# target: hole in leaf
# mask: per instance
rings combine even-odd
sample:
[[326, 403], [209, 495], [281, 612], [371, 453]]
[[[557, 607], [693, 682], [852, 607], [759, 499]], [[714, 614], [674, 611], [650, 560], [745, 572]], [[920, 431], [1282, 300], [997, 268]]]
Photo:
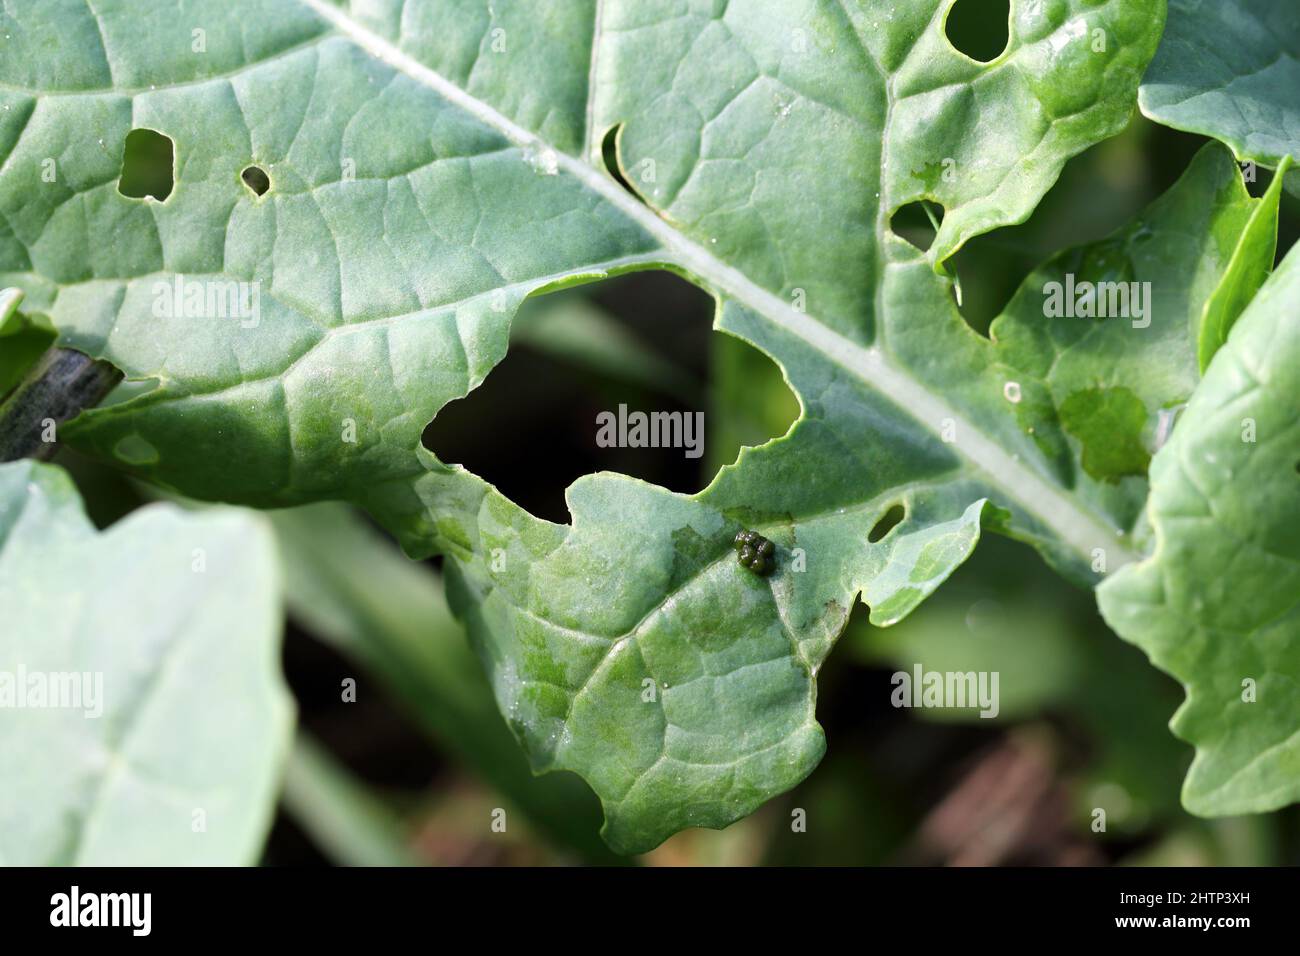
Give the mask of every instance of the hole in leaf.
[[141, 128], [130, 131], [125, 139], [122, 170], [117, 189], [124, 196], [141, 199], [149, 197], [162, 201], [169, 196], [174, 186], [174, 143], [168, 136], [151, 129]]
[[[1032, 253], [1026, 253], [1022, 246], [1009, 240], [1010, 230], [1002, 230], [989, 236], [977, 237], [978, 241], [969, 242], [944, 264], [949, 272], [960, 281], [960, 297], [957, 301], [958, 310], [966, 324], [981, 337], [989, 338], [991, 322], [1005, 311], [1021, 283], [1036, 265]], [[952, 293], [957, 299], [957, 290], [955, 285]]]
[[[752, 347], [710, 329], [715, 304], [710, 296], [680, 277], [664, 271], [644, 271], [527, 300], [514, 320], [509, 354], [470, 395], [446, 405], [424, 432], [424, 443], [441, 461], [464, 465], [534, 515], [552, 521], [569, 522], [564, 490], [580, 476], [603, 471], [618, 472], [686, 494], [701, 490], [721, 466], [733, 460], [741, 442], [761, 443], [786, 431], [798, 408], [776, 365]], [[652, 447], [655, 436], [666, 436], [669, 447]], [[636, 412], [646, 417], [638, 433]]]
[[798, 400], [786, 384], [780, 369], [767, 355], [740, 339], [723, 333], [714, 336], [712, 345], [709, 446], [707, 456], [709, 472], [736, 461], [743, 448], [763, 445], [774, 437], [786, 434], [799, 415]]
[[868, 534], [868, 542], [873, 543], [879, 542], [886, 536], [899, 524], [903, 521], [906, 515], [906, 508], [900, 503], [892, 506], [877, 522]]
[[924, 200], [920, 200], [900, 206], [890, 218], [890, 229], [896, 235], [922, 251], [928, 251], [932, 245], [944, 216], [944, 209], [942, 205]]
[[256, 165], [250, 165], [241, 172], [241, 179], [250, 190], [259, 197], [265, 194], [270, 189], [270, 180], [268, 174], [260, 167]]
[[983, 318], [972, 314], [972, 310], [967, 306], [966, 287], [962, 279], [962, 274], [957, 268], [954, 260], [950, 259], [944, 263], [945, 273], [953, 280], [948, 292], [959, 314], [968, 327], [984, 338], [989, 338], [989, 327], [993, 317]]
[[607, 132], [602, 142], [602, 160], [606, 170], [612, 178], [616, 180], [623, 189], [639, 201], [644, 202], [644, 200], [628, 180], [621, 169], [618, 157], [617, 139], [623, 126], [619, 125], [612, 128]]
[[986, 63], [998, 58], [1007, 49], [1009, 38], [1010, 0], [956, 0], [945, 21], [945, 34], [955, 49], [977, 62]]

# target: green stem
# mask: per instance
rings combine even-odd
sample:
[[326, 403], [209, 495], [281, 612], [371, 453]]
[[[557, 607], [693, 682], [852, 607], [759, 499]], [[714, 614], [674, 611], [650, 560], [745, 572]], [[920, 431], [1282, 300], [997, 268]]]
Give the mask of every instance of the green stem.
[[334, 758], [307, 733], [299, 730], [285, 771], [282, 800], [297, 822], [336, 863], [349, 866], [415, 866], [422, 862], [404, 838], [402, 823], [389, 806]]
[[28, 458], [47, 459], [52, 457], [57, 446], [57, 429], [64, 422], [74, 417], [84, 409], [99, 404], [122, 378], [122, 373], [110, 364], [70, 349], [56, 347], [48, 350], [0, 406], [0, 462]]

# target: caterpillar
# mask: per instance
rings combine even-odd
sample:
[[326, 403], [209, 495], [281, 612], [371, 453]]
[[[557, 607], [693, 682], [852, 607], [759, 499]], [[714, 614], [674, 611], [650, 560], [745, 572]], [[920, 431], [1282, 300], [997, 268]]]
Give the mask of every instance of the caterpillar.
[[765, 576], [775, 568], [775, 547], [772, 541], [755, 532], [741, 529], [735, 536], [733, 544], [738, 553], [739, 563], [758, 576]]

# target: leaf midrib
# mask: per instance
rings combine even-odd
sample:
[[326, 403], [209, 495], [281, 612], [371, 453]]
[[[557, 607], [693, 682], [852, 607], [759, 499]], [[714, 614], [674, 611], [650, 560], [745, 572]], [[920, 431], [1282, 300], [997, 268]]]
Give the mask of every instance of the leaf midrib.
[[821, 352], [833, 364], [844, 369], [887, 398], [925, 430], [939, 438], [939, 423], [950, 418], [962, 439], [951, 446], [992, 485], [1016, 501], [1088, 564], [1095, 548], [1105, 548], [1109, 572], [1139, 559], [1112, 525], [1080, 505], [1038, 473], [1020, 462], [922, 383], [892, 363], [878, 347], [863, 347], [796, 309], [684, 235], [612, 179], [583, 160], [562, 151], [418, 61], [385, 38], [364, 27], [324, 0], [298, 0], [333, 26], [343, 36], [389, 66], [435, 92], [521, 148], [550, 150], [556, 157], [557, 167], [577, 179], [658, 240], [675, 265]]

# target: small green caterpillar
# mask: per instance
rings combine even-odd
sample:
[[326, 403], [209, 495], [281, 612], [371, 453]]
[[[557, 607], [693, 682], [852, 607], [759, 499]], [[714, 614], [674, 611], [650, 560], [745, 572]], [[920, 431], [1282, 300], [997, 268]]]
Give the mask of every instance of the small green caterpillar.
[[733, 544], [738, 553], [739, 563], [758, 576], [765, 576], [775, 568], [775, 547], [773, 542], [753, 531], [741, 530], [735, 536]]

